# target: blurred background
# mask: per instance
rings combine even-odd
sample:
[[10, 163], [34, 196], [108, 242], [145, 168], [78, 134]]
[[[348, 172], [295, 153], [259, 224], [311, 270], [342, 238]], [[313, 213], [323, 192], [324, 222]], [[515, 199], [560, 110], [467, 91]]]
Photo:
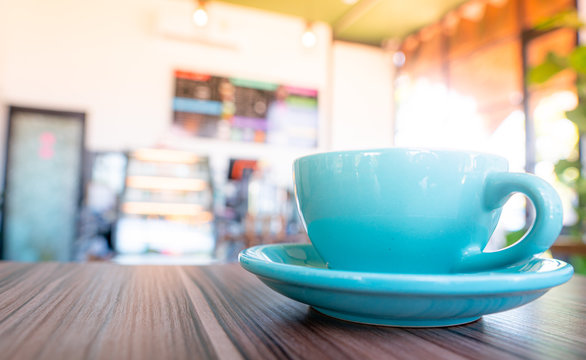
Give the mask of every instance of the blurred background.
[[[586, 52], [580, 44], [581, 17], [586, 1], [550, 0], [310, 0], [288, 1], [252, 0], [105, 0], [100, 2], [20, 0], [0, 1], [0, 134], [3, 163], [0, 247], [2, 259], [17, 261], [111, 261], [123, 264], [203, 264], [236, 261], [239, 250], [257, 244], [308, 241], [298, 215], [292, 189], [292, 161], [299, 156], [322, 151], [399, 146], [416, 146], [473, 150], [499, 154], [509, 159], [511, 170], [533, 172], [555, 186], [564, 202], [564, 230], [552, 251], [554, 256], [572, 261], [578, 271], [586, 272], [584, 236], [586, 210], [586, 184], [583, 180], [581, 134], [586, 128], [583, 81], [586, 70]], [[515, 195], [507, 204], [489, 251], [516, 242], [532, 223], [532, 209], [523, 196]]]

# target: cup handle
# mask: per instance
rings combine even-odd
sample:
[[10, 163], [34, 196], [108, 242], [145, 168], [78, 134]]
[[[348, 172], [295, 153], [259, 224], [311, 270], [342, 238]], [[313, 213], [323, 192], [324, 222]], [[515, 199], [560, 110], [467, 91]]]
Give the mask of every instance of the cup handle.
[[562, 228], [562, 206], [559, 196], [552, 186], [540, 178], [534, 175], [523, 173], [496, 172], [487, 175], [484, 188], [484, 205], [488, 211], [502, 207], [513, 193], [517, 192], [525, 194], [531, 201], [535, 208], [535, 219], [531, 228], [520, 241], [504, 249], [493, 252], [483, 252], [468, 256], [464, 253], [461, 265], [458, 271], [466, 272], [477, 271], [501, 267], [529, 260], [534, 256], [548, 250], [555, 241]]

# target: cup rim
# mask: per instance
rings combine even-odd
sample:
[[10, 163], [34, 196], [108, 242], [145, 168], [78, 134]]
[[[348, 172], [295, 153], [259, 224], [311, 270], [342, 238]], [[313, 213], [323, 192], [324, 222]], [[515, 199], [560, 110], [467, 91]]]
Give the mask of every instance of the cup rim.
[[372, 148], [345, 150], [340, 150], [320, 152], [297, 157], [294, 161], [295, 163], [301, 160], [326, 156], [351, 155], [364, 155], [370, 153], [407, 152], [430, 152], [446, 154], [466, 154], [474, 156], [479, 156], [486, 157], [508, 161], [505, 157], [497, 154], [490, 153], [472, 150], [445, 148], [408, 147], [380, 147], [378, 148]]

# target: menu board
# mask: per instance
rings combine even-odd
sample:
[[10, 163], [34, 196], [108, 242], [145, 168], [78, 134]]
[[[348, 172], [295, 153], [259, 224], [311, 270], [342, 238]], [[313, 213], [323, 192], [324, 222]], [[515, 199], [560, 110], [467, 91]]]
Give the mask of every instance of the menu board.
[[192, 135], [196, 136], [248, 142], [269, 143], [279, 145], [310, 148], [317, 146], [318, 114], [318, 94], [317, 90], [237, 78], [215, 76], [206, 74], [183, 71], [175, 71], [175, 96], [173, 100], [174, 126]]

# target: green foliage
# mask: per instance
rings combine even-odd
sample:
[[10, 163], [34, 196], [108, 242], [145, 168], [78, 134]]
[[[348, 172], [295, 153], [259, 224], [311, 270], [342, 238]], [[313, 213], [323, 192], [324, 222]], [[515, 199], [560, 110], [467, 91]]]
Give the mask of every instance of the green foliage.
[[[542, 63], [530, 69], [527, 75], [528, 84], [540, 85], [545, 83], [564, 70], [573, 71], [577, 77], [577, 89], [579, 100], [578, 106], [574, 109], [566, 112], [566, 117], [576, 125], [581, 137], [586, 133], [586, 104], [584, 100], [586, 96], [586, 46], [575, 46], [569, 55], [561, 55], [549, 52]], [[554, 169], [556, 176], [561, 182], [574, 189], [578, 196], [578, 203], [576, 209], [578, 220], [576, 224], [570, 228], [570, 235], [579, 241], [583, 240], [586, 227], [586, 178], [584, 177], [582, 165], [579, 159], [561, 159], [555, 165]], [[560, 28], [580, 29], [585, 25], [579, 18], [575, 9], [557, 14], [536, 26], [535, 31], [545, 31]], [[586, 257], [576, 255], [569, 258], [570, 263], [574, 266], [576, 273], [586, 275]], [[507, 235], [507, 245], [513, 244], [523, 236], [525, 229], [512, 232]]]
[[554, 170], [558, 178], [562, 181], [564, 181], [563, 174], [569, 169], [579, 169], [581, 165], [579, 160], [575, 160], [561, 159], [555, 165]]
[[554, 76], [563, 70], [567, 68], [568, 64], [567, 59], [559, 56], [552, 52], [549, 52], [546, 57], [544, 62], [530, 69], [528, 73], [528, 79], [529, 83], [534, 84], [542, 84], [546, 82]]
[[578, 73], [583, 75], [586, 74], [586, 46], [577, 46], [570, 54], [568, 57], [568, 62], [570, 67]]
[[581, 134], [586, 132], [586, 104], [581, 103], [573, 110], [566, 112], [566, 117], [571, 121], [575, 123], [578, 129]]
[[580, 75], [586, 75], [586, 46], [580, 45], [573, 49], [569, 55], [565, 56], [560, 55], [550, 51], [543, 62], [529, 69], [527, 76], [528, 84], [542, 84], [546, 82], [563, 70], [570, 69]]
[[527, 231], [528, 230], [524, 228], [519, 230], [518, 230], [507, 233], [505, 237], [506, 245], [507, 246], [513, 245], [514, 244], [524, 236]]
[[579, 17], [575, 10], [568, 10], [559, 13], [547, 19], [536, 25], [535, 30], [541, 31], [545, 31], [558, 28], [567, 28], [578, 29], [583, 28], [584, 24]]
[[571, 256], [568, 260], [572, 265], [576, 274], [586, 275], [586, 256], [582, 256], [574, 255], [576, 256]]

